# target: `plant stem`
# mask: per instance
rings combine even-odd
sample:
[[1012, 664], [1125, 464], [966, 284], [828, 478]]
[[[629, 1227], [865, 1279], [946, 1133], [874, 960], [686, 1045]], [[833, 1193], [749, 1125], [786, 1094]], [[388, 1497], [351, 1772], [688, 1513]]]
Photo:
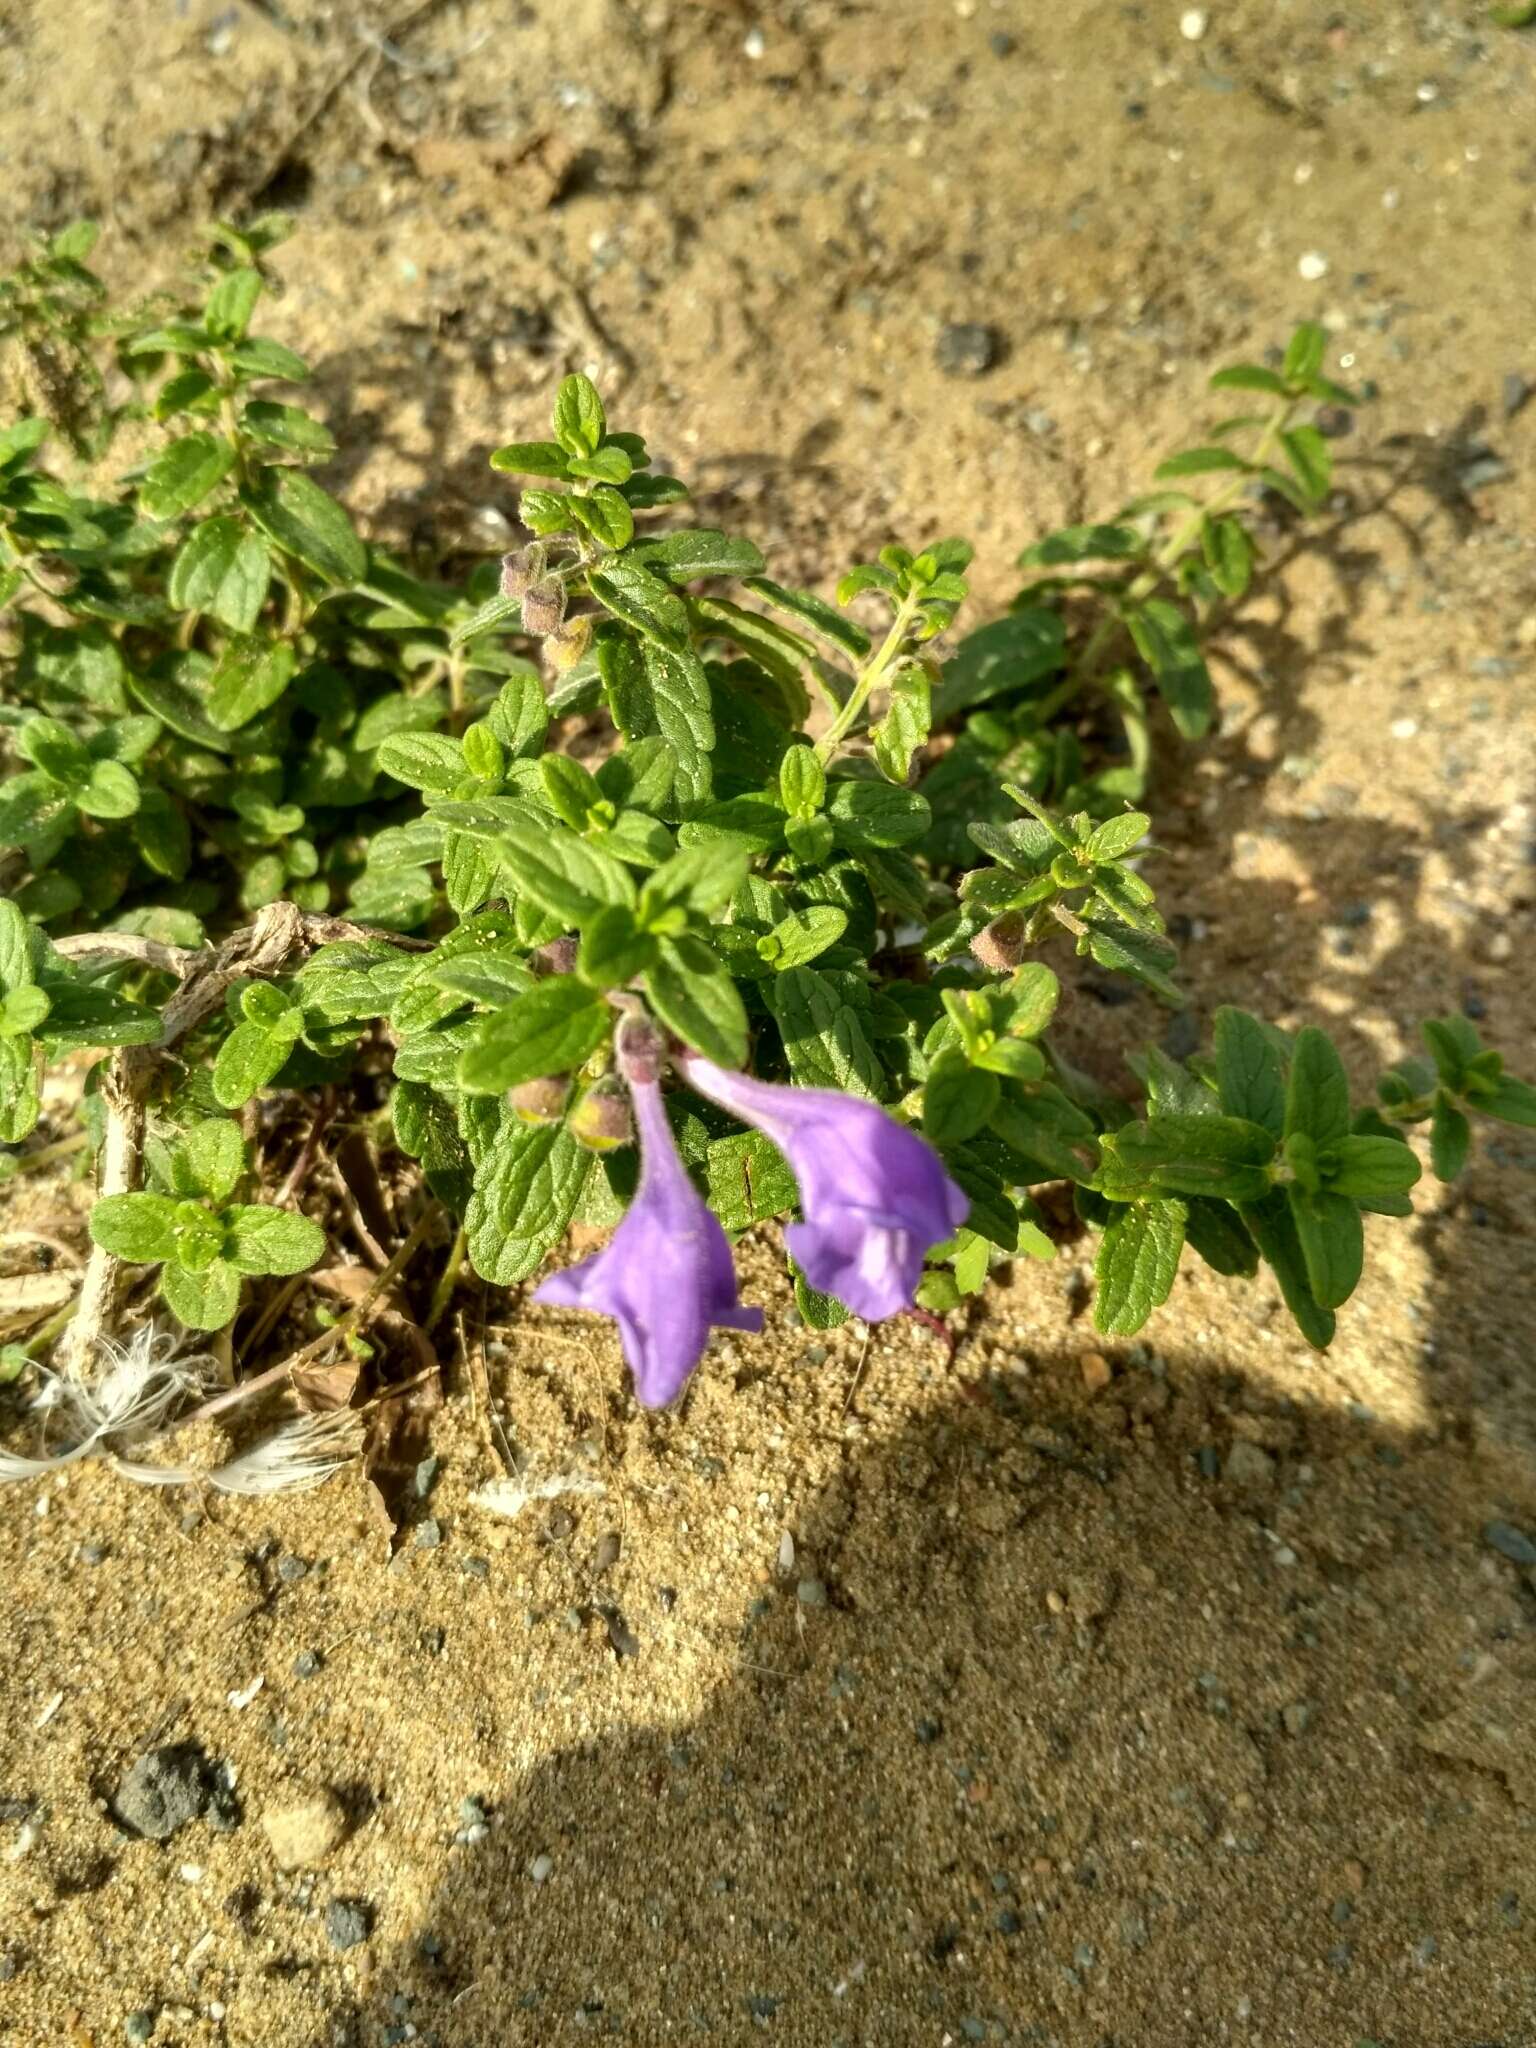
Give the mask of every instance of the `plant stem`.
[[465, 1229], [461, 1226], [456, 1235], [431, 1299], [427, 1314], [421, 1326], [424, 1333], [430, 1334], [449, 1305], [466, 1255], [467, 1237]]
[[886, 638], [858, 674], [848, 698], [826, 732], [816, 744], [817, 757], [825, 764], [855, 723], [873, 691], [883, 681], [900, 654], [909, 628], [920, 603], [922, 592], [913, 588], [903, 599], [896, 612]]
[[10, 1173], [5, 1178], [14, 1178], [79, 1152], [89, 1141], [88, 1134], [83, 1132], [46, 1145], [30, 1153], [13, 1155]]

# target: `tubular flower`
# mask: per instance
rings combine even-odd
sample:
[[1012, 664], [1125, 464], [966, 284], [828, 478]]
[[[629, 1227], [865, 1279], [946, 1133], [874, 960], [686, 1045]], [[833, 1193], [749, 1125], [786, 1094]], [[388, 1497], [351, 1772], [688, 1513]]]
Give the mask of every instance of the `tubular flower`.
[[789, 1250], [812, 1288], [835, 1297], [867, 1321], [881, 1320], [913, 1305], [926, 1251], [954, 1235], [969, 1213], [969, 1201], [927, 1142], [872, 1102], [833, 1091], [774, 1085], [720, 1067], [696, 1054], [675, 1055], [677, 1069], [693, 1088], [763, 1132], [786, 1157], [799, 1187], [804, 1220], [785, 1232]]
[[549, 1276], [536, 1291], [536, 1301], [611, 1315], [617, 1322], [639, 1402], [648, 1407], [665, 1407], [677, 1397], [705, 1350], [712, 1326], [760, 1332], [763, 1311], [740, 1306], [729, 1243], [723, 1230], [694, 1187], [675, 1148], [656, 1078], [639, 1079], [632, 1070], [628, 1077], [641, 1146], [642, 1168], [637, 1192], [607, 1247], [582, 1263]]

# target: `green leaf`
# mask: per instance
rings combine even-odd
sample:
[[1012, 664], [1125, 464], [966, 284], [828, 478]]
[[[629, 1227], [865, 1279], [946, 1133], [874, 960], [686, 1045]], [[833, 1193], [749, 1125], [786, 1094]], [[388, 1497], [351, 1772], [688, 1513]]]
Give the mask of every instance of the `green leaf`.
[[1220, 471], [1243, 471], [1252, 466], [1231, 449], [1219, 446], [1208, 446], [1183, 451], [1161, 462], [1154, 471], [1155, 479], [1161, 481]]
[[729, 902], [747, 874], [751, 855], [728, 840], [713, 838], [683, 848], [648, 878], [641, 895], [640, 914], [643, 921], [651, 921], [675, 906], [685, 910], [692, 916], [706, 918]]
[[1441, 1082], [1453, 1092], [1460, 1092], [1468, 1077], [1468, 1070], [1481, 1051], [1481, 1042], [1474, 1026], [1465, 1018], [1453, 1015], [1442, 1019], [1426, 1019], [1420, 1025], [1421, 1034], [1431, 1054]]
[[587, 923], [581, 937], [575, 972], [594, 989], [605, 990], [628, 982], [651, 966], [655, 956], [655, 940], [637, 919], [636, 913], [625, 907], [615, 905], [602, 907]]
[[168, 600], [178, 610], [205, 613], [238, 634], [250, 634], [265, 602], [270, 576], [270, 559], [265, 541], [237, 514], [221, 514], [200, 523], [187, 537], [172, 566], [167, 585]]
[[239, 1124], [225, 1119], [204, 1119], [192, 1125], [182, 1136], [181, 1149], [196, 1191], [216, 1204], [228, 1199], [245, 1171], [246, 1159], [244, 1140]]
[[595, 1157], [577, 1144], [562, 1125], [529, 1126], [507, 1116], [488, 1152], [477, 1162], [474, 1191], [464, 1217], [469, 1253], [475, 1272], [492, 1285], [511, 1286], [531, 1276], [566, 1232]]
[[244, 338], [254, 309], [263, 289], [261, 274], [253, 266], [243, 265], [224, 274], [213, 287], [204, 308], [204, 323], [209, 334], [223, 340], [238, 341]]
[[793, 1176], [779, 1151], [757, 1131], [748, 1131], [710, 1142], [705, 1157], [706, 1192], [709, 1205], [727, 1232], [736, 1233], [791, 1210], [799, 1199]]
[[491, 468], [500, 472], [568, 480], [571, 474], [568, 455], [557, 442], [523, 442], [508, 444], [494, 451], [489, 459]]
[[345, 511], [305, 473], [291, 468], [269, 468], [255, 481], [241, 486], [240, 499], [256, 523], [274, 544], [332, 585], [346, 586], [360, 583], [367, 574], [368, 556]]
[[212, 1089], [215, 1100], [225, 1109], [239, 1109], [274, 1078], [286, 1062], [302, 1029], [302, 1012], [296, 1006], [267, 1024], [246, 1020], [236, 1025], [219, 1049], [213, 1066]]
[[495, 852], [518, 886], [542, 909], [573, 926], [581, 924], [605, 904], [634, 905], [635, 889], [626, 868], [612, 855], [582, 839], [546, 815], [530, 812], [505, 819], [490, 837]]
[[595, 453], [606, 432], [606, 418], [602, 402], [594, 384], [584, 375], [577, 373], [565, 377], [558, 388], [553, 413], [553, 425], [559, 444], [571, 455], [591, 455]]
[[222, 1259], [217, 1259], [201, 1272], [193, 1272], [182, 1266], [168, 1263], [161, 1272], [160, 1291], [168, 1306], [184, 1325], [191, 1329], [214, 1330], [222, 1328], [231, 1321], [238, 1310], [242, 1281], [236, 1268]]
[[1278, 437], [1308, 499], [1317, 504], [1326, 497], [1332, 481], [1332, 454], [1326, 439], [1315, 426], [1303, 425], [1284, 430]]
[[927, 671], [914, 664], [899, 671], [891, 683], [886, 715], [872, 727], [870, 735], [875, 758], [883, 773], [895, 784], [904, 785], [910, 775], [913, 756], [927, 742], [932, 722], [932, 686]]
[[625, 450], [614, 441], [610, 439], [591, 456], [572, 456], [569, 461], [570, 475], [574, 478], [592, 479], [616, 486], [623, 486], [633, 474], [633, 463]]
[[1312, 1026], [1297, 1034], [1290, 1070], [1286, 1097], [1285, 1134], [1302, 1133], [1318, 1148], [1335, 1147], [1349, 1134], [1351, 1121], [1350, 1093], [1347, 1075], [1337, 1051], [1326, 1034]]
[[136, 1263], [155, 1263], [175, 1256], [180, 1204], [171, 1197], [150, 1193], [129, 1193], [107, 1196], [97, 1201], [89, 1213], [89, 1230], [93, 1241], [114, 1256]]
[[1102, 1334], [1131, 1335], [1141, 1329], [1151, 1312], [1167, 1300], [1174, 1284], [1185, 1238], [1186, 1208], [1180, 1201], [1137, 1202], [1117, 1210], [1105, 1229], [1096, 1258], [1097, 1291], [1094, 1309], [1094, 1325]]
[[614, 616], [637, 630], [645, 639], [669, 651], [681, 654], [691, 652], [687, 605], [668, 584], [627, 558], [605, 562], [589, 571], [588, 586], [592, 596]]
[[1359, 1200], [1404, 1193], [1420, 1180], [1420, 1164], [1412, 1149], [1395, 1137], [1351, 1134], [1334, 1147], [1336, 1162], [1326, 1181], [1333, 1192]]
[[325, 457], [335, 454], [336, 445], [330, 431], [303, 408], [266, 400], [251, 400], [242, 411], [241, 423], [248, 436], [259, 443], [288, 452]]
[[140, 787], [132, 772], [120, 763], [112, 760], [99, 760], [92, 765], [85, 785], [73, 792], [74, 801], [82, 812], [91, 817], [106, 820], [121, 819], [135, 814], [140, 805]]
[[41, 987], [26, 986], [9, 990], [0, 999], [0, 1036], [15, 1038], [30, 1034], [48, 1017], [50, 1006], [49, 997]]
[[83, 788], [90, 775], [91, 758], [82, 741], [62, 721], [46, 716], [33, 716], [22, 725], [16, 737], [17, 751], [72, 794]]
[[1284, 379], [1274, 371], [1257, 365], [1241, 364], [1217, 370], [1208, 381], [1211, 390], [1234, 389], [1259, 391], [1282, 397], [1287, 396], [1287, 387]]
[[1286, 1191], [1276, 1189], [1261, 1202], [1242, 1205], [1238, 1211], [1263, 1257], [1274, 1271], [1285, 1301], [1308, 1343], [1318, 1350], [1326, 1349], [1334, 1334], [1335, 1319], [1331, 1311], [1320, 1304], [1313, 1293]]
[[1193, 624], [1181, 607], [1169, 599], [1152, 598], [1126, 613], [1126, 624], [1138, 653], [1147, 665], [1181, 735], [1187, 739], [1203, 738], [1210, 728], [1214, 707], [1214, 691]]
[[54, 1052], [70, 1048], [150, 1044], [159, 1043], [163, 1033], [163, 1020], [157, 1011], [129, 1000], [102, 986], [60, 979], [48, 983], [50, 1009], [39, 1035]]
[[472, 1094], [500, 1094], [530, 1079], [569, 1072], [582, 1065], [608, 1033], [615, 1012], [596, 990], [572, 976], [559, 975], [546, 979], [484, 1021], [474, 1042], [458, 1061], [458, 1084]]
[[1025, 549], [1017, 559], [1020, 568], [1067, 566], [1086, 561], [1136, 559], [1146, 551], [1147, 543], [1144, 534], [1134, 527], [1122, 524], [1092, 523], [1059, 529]]
[[824, 766], [813, 747], [808, 745], [791, 745], [785, 752], [779, 764], [779, 793], [784, 809], [790, 816], [811, 817], [819, 812], [825, 800], [827, 783]]
[[296, 657], [291, 643], [257, 637], [229, 640], [223, 649], [211, 679], [207, 707], [208, 719], [223, 732], [232, 732], [244, 726], [281, 699], [295, 673]]
[[1229, 516], [1203, 522], [1202, 531], [1202, 548], [1206, 564], [1217, 587], [1223, 595], [1235, 600], [1243, 596], [1250, 582], [1255, 558], [1254, 544], [1241, 519]]
[[944, 666], [935, 704], [935, 718], [948, 722], [964, 711], [1025, 689], [1028, 685], [1059, 672], [1065, 665], [1065, 629], [1060, 613], [1033, 607], [996, 620], [967, 635]]
[[1354, 1290], [1363, 1269], [1363, 1229], [1358, 1204], [1344, 1195], [1325, 1190], [1311, 1194], [1293, 1183], [1286, 1192], [1312, 1294], [1323, 1310], [1338, 1308]]
[[7, 992], [32, 985], [36, 977], [33, 959], [33, 933], [23, 913], [9, 897], [0, 897], [0, 990]]
[[813, 593], [788, 589], [762, 575], [746, 576], [744, 588], [775, 608], [795, 617], [817, 634], [857, 660], [862, 660], [870, 653], [872, 642], [868, 633]]
[[744, 577], [757, 575], [764, 567], [763, 555], [752, 542], [709, 529], [684, 529], [636, 542], [626, 557], [676, 584], [709, 577]]
[[1200, 1257], [1217, 1272], [1230, 1277], [1252, 1277], [1258, 1269], [1258, 1255], [1255, 1245], [1235, 1210], [1223, 1202], [1204, 1198], [1191, 1198], [1186, 1203], [1186, 1240]]
[[771, 978], [763, 993], [779, 1029], [792, 1075], [803, 1086], [826, 1087], [879, 1100], [884, 1090], [884, 1077], [866, 1029], [865, 1017], [843, 994], [844, 977], [831, 977], [827, 972], [802, 965]]
[[162, 520], [177, 519], [200, 501], [230, 471], [235, 459], [235, 449], [226, 438], [201, 430], [170, 444], [149, 468], [139, 486], [140, 503], [149, 517]]
[[326, 1235], [317, 1223], [301, 1215], [263, 1205], [238, 1205], [223, 1212], [222, 1219], [226, 1233], [224, 1256], [238, 1273], [289, 1276], [311, 1269], [326, 1252]]
[[465, 782], [467, 770], [462, 743], [446, 735], [428, 732], [414, 733], [388, 734], [375, 750], [378, 764], [384, 771], [409, 787], [426, 792], [448, 792]]
[[1478, 1095], [1475, 1106], [1478, 1112], [1510, 1124], [1523, 1127], [1536, 1127], [1536, 1087], [1509, 1075], [1500, 1075], [1490, 1092]]
[[1214, 1045], [1218, 1088], [1222, 1110], [1229, 1116], [1243, 1118], [1265, 1128], [1278, 1138], [1284, 1133], [1286, 1088], [1278, 1050], [1262, 1025], [1247, 1012], [1225, 1006], [1216, 1012]]
[[1273, 1136], [1258, 1124], [1225, 1115], [1160, 1116], [1149, 1121], [1131, 1123], [1101, 1137], [1103, 1190], [1113, 1198], [1137, 1199], [1146, 1188], [1177, 1195], [1217, 1195], [1232, 1201], [1260, 1201], [1272, 1183], [1268, 1168], [1276, 1152]]
[[906, 845], [924, 836], [931, 824], [932, 814], [927, 800], [916, 793], [884, 783], [837, 777], [829, 782], [825, 814], [833, 826], [836, 843], [853, 852]]
[[695, 804], [708, 797], [711, 785], [710, 754], [716, 738], [707, 673], [690, 647], [677, 652], [651, 639], [617, 636], [599, 641], [596, 660], [614, 720], [627, 739], [634, 741], [656, 736], [665, 739], [674, 753], [674, 795], [680, 804]]
[[0, 1143], [17, 1144], [30, 1133], [39, 1120], [41, 1106], [38, 1085], [38, 1066], [31, 1041], [25, 1038], [0, 1038]]
[[940, 1146], [963, 1143], [989, 1124], [999, 1101], [1000, 1083], [994, 1074], [973, 1068], [963, 1053], [953, 1049], [940, 1055], [933, 1063], [923, 1090], [923, 1129], [930, 1142]]
[[1469, 1118], [1442, 1092], [1437, 1092], [1431, 1123], [1431, 1162], [1436, 1178], [1445, 1184], [1456, 1180], [1464, 1169], [1469, 1155], [1472, 1133]]
[[657, 956], [646, 974], [646, 990], [658, 1018], [684, 1043], [718, 1064], [736, 1069], [745, 1063], [749, 1037], [747, 1019], [741, 997], [728, 972], [707, 943], [692, 934], [659, 940]]
[[1151, 818], [1142, 812], [1130, 811], [1112, 817], [1093, 830], [1083, 846], [1083, 856], [1089, 863], [1111, 862], [1121, 859], [1140, 843], [1151, 826]]
[[847, 929], [848, 920], [846, 911], [832, 905], [813, 905], [789, 913], [757, 942], [760, 957], [780, 972], [809, 963], [837, 943]]
[[606, 548], [613, 550], [625, 548], [635, 535], [634, 514], [624, 497], [612, 486], [599, 484], [586, 496], [573, 495], [565, 501], [567, 509], [578, 525], [588, 531]]
[[281, 344], [262, 338], [253, 338], [241, 340], [231, 349], [229, 361], [242, 378], [270, 378], [292, 382], [306, 381], [312, 372], [304, 358]]
[[1326, 332], [1319, 323], [1307, 322], [1298, 326], [1287, 345], [1281, 371], [1284, 380], [1291, 385], [1301, 384], [1321, 372], [1326, 346]]

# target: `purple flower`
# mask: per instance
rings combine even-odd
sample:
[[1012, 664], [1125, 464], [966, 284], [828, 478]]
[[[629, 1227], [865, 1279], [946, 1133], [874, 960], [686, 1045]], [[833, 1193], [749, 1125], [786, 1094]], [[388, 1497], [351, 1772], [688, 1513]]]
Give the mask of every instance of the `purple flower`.
[[638, 1190], [607, 1247], [582, 1263], [549, 1276], [535, 1292], [536, 1301], [612, 1315], [617, 1321], [640, 1403], [663, 1408], [676, 1398], [701, 1357], [713, 1326], [756, 1332], [763, 1328], [762, 1310], [740, 1307], [730, 1247], [723, 1229], [694, 1188], [675, 1149], [656, 1078], [640, 1079], [631, 1074], [630, 1085], [641, 1142], [642, 1168]]
[[868, 1321], [879, 1321], [913, 1305], [927, 1250], [954, 1235], [969, 1214], [969, 1201], [926, 1141], [871, 1102], [832, 1091], [773, 1085], [722, 1068], [695, 1054], [680, 1054], [675, 1065], [693, 1087], [760, 1130], [785, 1154], [799, 1187], [804, 1221], [786, 1230], [789, 1250], [812, 1288], [835, 1297]]

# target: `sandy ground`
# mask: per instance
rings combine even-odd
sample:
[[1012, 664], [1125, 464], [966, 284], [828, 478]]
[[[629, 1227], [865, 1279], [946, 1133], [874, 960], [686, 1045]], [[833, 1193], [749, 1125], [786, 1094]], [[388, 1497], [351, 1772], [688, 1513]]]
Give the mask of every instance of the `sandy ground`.
[[[1099, 1345], [1082, 1314], [1084, 1247], [1005, 1277], [947, 1359], [922, 1330], [799, 1329], [766, 1239], [749, 1261], [771, 1335], [720, 1346], [678, 1418], [638, 1416], [606, 1335], [502, 1298], [466, 1298], [466, 1321], [517, 1455], [599, 1486], [500, 1520], [469, 1498], [499, 1468], [500, 1440], [461, 1390], [434, 1424], [435, 1481], [392, 1563], [352, 1477], [283, 1505], [192, 1504], [84, 1472], [0, 1500], [0, 2036], [7, 2048], [530, 2043], [765, 2039], [800, 2048], [1004, 2042], [1059, 2048], [1527, 2048], [1536, 2036], [1536, 1479], [1531, 1134], [1506, 1131], [1452, 1195], [1425, 1183], [1414, 1225], [1373, 1231], [1368, 1275], [1326, 1360], [1304, 1351], [1271, 1293], [1190, 1269], [1139, 1345]], [[981, 606], [1006, 598], [1014, 553], [1046, 525], [1111, 509], [1198, 415], [1207, 370], [1321, 316], [1339, 373], [1382, 391], [1343, 441], [1340, 509], [1226, 640], [1221, 738], [1166, 762], [1156, 810], [1197, 1018], [1224, 1000], [1336, 1025], [1361, 1073], [1405, 1049], [1414, 1017], [1463, 1006], [1530, 1073], [1536, 867], [1536, 409], [1509, 379], [1536, 378], [1536, 40], [1492, 27], [1483, 9], [1215, 0], [1196, 40], [1170, 4], [621, 5], [609, 0], [417, 7], [16, 0], [0, 27], [0, 170], [14, 222], [102, 217], [106, 267], [130, 283], [162, 276], [209, 212], [283, 203], [299, 215], [271, 328], [311, 352], [345, 444], [335, 480], [396, 538], [494, 531], [514, 501], [482, 461], [497, 440], [539, 432], [554, 379], [580, 365], [789, 580], [831, 578], [886, 537], [963, 529], [979, 543]], [[181, 1743], [233, 1776], [238, 1826], [193, 1819], [163, 1845], [124, 1837], [108, 1807], [136, 1756]], [[328, 1787], [348, 1830], [309, 1870], [280, 1871], [263, 1820]], [[1121, 1049], [1168, 1019], [1079, 996], [1066, 1023], [1075, 1055], [1112, 1080]], [[995, 328], [997, 362], [979, 377], [942, 374], [937, 339], [956, 320]]]

